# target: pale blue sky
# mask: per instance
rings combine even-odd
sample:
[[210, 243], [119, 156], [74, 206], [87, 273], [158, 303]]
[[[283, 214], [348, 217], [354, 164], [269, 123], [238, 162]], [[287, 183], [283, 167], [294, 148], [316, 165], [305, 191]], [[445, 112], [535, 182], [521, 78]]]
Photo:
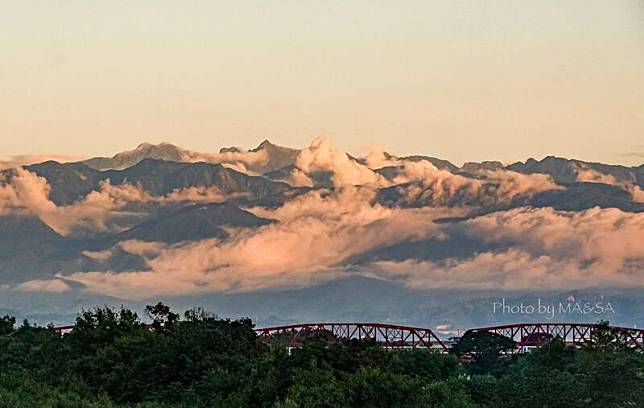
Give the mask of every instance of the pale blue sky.
[[0, 156], [30, 153], [52, 153], [82, 155], [109, 154], [136, 146], [140, 142], [169, 141], [194, 150], [211, 151], [228, 144], [251, 148], [265, 138], [284, 145], [305, 146], [315, 136], [327, 135], [340, 147], [356, 152], [375, 144], [397, 153], [425, 153], [459, 162], [488, 159], [510, 161], [553, 154], [599, 161], [633, 164], [644, 161], [628, 152], [644, 152], [644, 2], [635, 0], [443, 1], [127, 1], [24, 1], [0, 1]]

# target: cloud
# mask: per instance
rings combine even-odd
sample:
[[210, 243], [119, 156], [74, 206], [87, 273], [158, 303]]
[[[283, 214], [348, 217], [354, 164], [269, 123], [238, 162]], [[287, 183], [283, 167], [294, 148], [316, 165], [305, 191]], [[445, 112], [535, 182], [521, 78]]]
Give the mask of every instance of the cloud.
[[334, 191], [323, 189], [314, 190], [289, 200], [281, 207], [274, 209], [268, 209], [260, 207], [249, 209], [259, 217], [275, 219], [282, 222], [293, 221], [303, 217], [310, 217], [333, 221], [342, 221], [348, 223], [360, 223], [364, 224], [392, 216], [396, 210], [374, 204], [376, 193], [373, 189], [362, 187], [345, 187]]
[[228, 198], [216, 188], [196, 187], [175, 190], [165, 196], [154, 196], [137, 186], [129, 184], [112, 185], [108, 180], [100, 182], [98, 190], [90, 192], [86, 196], [70, 205], [58, 206], [49, 199], [51, 188], [46, 179], [23, 168], [16, 168], [13, 176], [8, 179], [0, 180], [0, 214], [5, 214], [13, 212], [26, 212], [36, 215], [46, 224], [61, 235], [68, 235], [73, 232], [74, 228], [79, 227], [101, 230], [107, 229], [106, 221], [112, 216], [122, 210], [130, 203], [155, 203], [166, 204], [185, 201], [190, 202], [221, 202]]
[[48, 279], [46, 280], [33, 280], [22, 283], [16, 286], [14, 290], [25, 292], [38, 292], [61, 293], [70, 290], [70, 287], [61, 279]]
[[207, 203], [222, 202], [229, 198], [216, 187], [205, 187], [201, 186], [199, 187], [189, 187], [181, 189], [176, 189], [165, 196], [161, 197], [152, 197], [148, 200], [163, 203], [168, 203], [185, 201], [199, 203]]
[[244, 151], [235, 148], [229, 149], [223, 149], [218, 153], [204, 153], [187, 150], [168, 143], [161, 143], [157, 145], [153, 145], [148, 143], [142, 143], [135, 149], [122, 152], [117, 154], [111, 158], [99, 158], [98, 163], [92, 163], [91, 166], [97, 166], [102, 170], [113, 169], [122, 170], [136, 163], [145, 158], [150, 158], [179, 161], [184, 162], [199, 162], [216, 163], [240, 171], [251, 174], [256, 174], [262, 171], [265, 166], [269, 163], [270, 159], [269, 155], [264, 150], [252, 151]]
[[58, 206], [49, 199], [50, 187], [46, 179], [28, 171], [22, 168], [17, 168], [9, 184], [4, 186], [0, 195], [3, 200], [0, 207], [5, 208], [12, 208], [21, 207], [25, 210], [38, 216], [43, 222], [62, 235], [68, 235], [74, 227], [88, 225], [98, 229], [104, 229], [107, 216], [113, 211], [120, 208], [133, 201], [146, 201], [148, 197], [145, 192], [131, 185], [112, 186], [108, 181], [101, 182], [99, 191], [93, 191], [81, 200], [67, 206]]
[[[467, 260], [453, 259], [440, 263], [425, 261], [408, 260], [401, 262], [379, 262], [374, 265], [380, 277], [404, 279], [408, 285], [415, 288], [432, 289], [457, 288], [465, 290], [526, 290], [578, 288], [597, 285], [597, 278], [588, 270], [584, 271], [576, 264], [569, 260], [554, 259], [546, 255], [536, 256], [520, 249], [511, 249], [503, 252], [483, 252]], [[603, 280], [600, 284], [625, 284], [624, 276], [616, 275], [609, 281]], [[619, 276], [623, 279], [613, 279]]]
[[576, 180], [580, 182], [589, 182], [602, 183], [621, 187], [631, 193], [631, 198], [633, 202], [640, 203], [644, 203], [644, 191], [637, 185], [630, 181], [618, 181], [613, 175], [605, 174], [599, 172], [591, 169], [579, 169]]
[[254, 151], [244, 151], [235, 149], [218, 153], [201, 153], [185, 150], [181, 150], [182, 157], [182, 161], [191, 162], [204, 162], [221, 164], [225, 167], [241, 172], [252, 175], [256, 175], [263, 174], [267, 169], [266, 167], [269, 160], [269, 156], [266, 151], [262, 150]]
[[109, 259], [113, 254], [111, 250], [105, 250], [101, 251], [84, 251], [81, 253], [85, 256], [97, 261], [102, 262], [103, 262]]
[[[37, 280], [18, 285], [17, 290], [63, 291], [69, 289], [65, 281], [78, 282], [92, 292], [136, 299], [159, 295], [249, 291], [265, 288], [305, 286], [355, 273], [405, 281], [410, 286], [424, 288], [507, 289], [583, 287], [602, 285], [625, 286], [644, 286], [644, 244], [644, 214], [628, 213], [615, 209], [593, 209], [580, 212], [564, 212], [546, 208], [523, 208], [498, 212], [455, 223], [434, 223], [437, 218], [465, 216], [475, 206], [506, 203], [544, 191], [563, 189], [544, 174], [522, 174], [507, 170], [477, 170], [474, 175], [455, 174], [438, 168], [427, 160], [401, 160], [382, 151], [374, 151], [363, 161], [356, 161], [321, 137], [299, 153], [290, 181], [297, 185], [312, 185], [311, 175], [316, 172], [329, 172], [334, 188], [319, 188], [291, 198], [279, 208], [249, 208], [255, 215], [278, 221], [255, 229], [232, 229], [227, 240], [210, 239], [173, 245], [138, 241], [124, 241], [105, 251], [87, 251], [82, 254], [101, 262], [123, 252], [143, 257], [146, 267], [142, 270], [117, 273], [100, 271], [71, 273], [52, 280]], [[58, 206], [49, 199], [50, 187], [45, 179], [19, 167], [11, 177], [0, 181], [0, 213], [20, 211], [34, 214], [59, 233], [67, 236], [78, 227], [108, 229], [110, 217], [123, 211], [132, 203], [218, 202], [228, 198], [217, 189], [194, 187], [175, 191], [165, 196], [154, 196], [137, 186], [101, 183], [96, 190], [70, 205]], [[480, 244], [481, 250], [466, 258], [431, 260], [382, 261], [357, 265], [348, 263], [358, 255], [405, 241], [448, 240], [457, 232]], [[259, 170], [267, 158], [254, 152], [229, 151], [221, 153], [230, 164], [251, 171]], [[400, 202], [419, 203], [420, 208], [397, 208], [379, 204], [382, 187], [394, 187], [403, 194]], [[587, 181], [616, 182], [612, 176], [581, 170], [578, 177]], [[630, 185], [634, 200], [644, 200], [642, 189]], [[394, 165], [393, 171], [385, 177], [372, 169]], [[215, 155], [209, 159], [225, 160]]]
[[644, 189], [643, 189], [638, 186], [632, 185], [630, 191], [632, 196], [632, 200], [635, 202], [640, 203], [644, 203]]
[[377, 147], [372, 147], [367, 153], [365, 160], [365, 165], [371, 169], [377, 169], [385, 167], [396, 166], [400, 166], [403, 162], [398, 158], [388, 153], [384, 149]]
[[314, 187], [315, 183], [312, 178], [299, 168], [294, 168], [291, 173], [287, 181], [293, 186], [298, 187]]
[[82, 160], [82, 158], [75, 156], [51, 154], [53, 155], [42, 154], [44, 155], [23, 155], [11, 156], [0, 160], [0, 170], [20, 167], [52, 160], [61, 163], [72, 162]]
[[487, 183], [496, 186], [492, 189], [494, 198], [502, 202], [507, 203], [520, 196], [531, 196], [540, 192], [555, 190], [562, 190], [563, 188], [553, 182], [551, 176], [537, 173], [533, 174], [524, 174], [508, 170], [482, 170], [481, 173], [484, 176]]
[[160, 253], [167, 245], [164, 243], [154, 242], [150, 242], [138, 240], [126, 240], [118, 243], [118, 246], [124, 251], [131, 254], [142, 256], [152, 255], [156, 255]]
[[507, 170], [482, 170], [476, 173], [476, 178], [468, 177], [439, 169], [426, 159], [417, 162], [406, 161], [399, 167], [398, 172], [393, 178], [392, 183], [399, 186], [397, 190], [401, 196], [400, 204], [409, 206], [426, 205], [479, 205], [506, 204], [519, 197], [529, 197], [539, 192], [562, 189], [563, 187], [556, 185], [548, 175], [540, 174], [523, 174]]
[[521, 208], [476, 218], [466, 222], [466, 226], [473, 237], [486, 241], [504, 241], [538, 254], [545, 254], [562, 258], [573, 256], [584, 261], [598, 261], [618, 267], [623, 265], [627, 259], [644, 258], [644, 245], [641, 239], [644, 229], [644, 214], [624, 212], [618, 209], [611, 208], [605, 209], [595, 208], [579, 212], [563, 212], [548, 208]]
[[[403, 198], [408, 204], [421, 201], [437, 205], [449, 205], [453, 199], [464, 198], [474, 201], [479, 199], [486, 200], [485, 205], [494, 201], [506, 203], [519, 196], [529, 196], [542, 191], [561, 189], [547, 174], [522, 174], [507, 170], [481, 170], [475, 178], [440, 169], [428, 160], [410, 161], [397, 158], [380, 149], [374, 149], [366, 157], [363, 164], [349, 157], [345, 151], [334, 148], [326, 138], [318, 138], [307, 148], [302, 150], [297, 158], [295, 167], [290, 176], [290, 183], [297, 186], [313, 186], [314, 182], [311, 178], [311, 173], [318, 171], [330, 172], [334, 187], [359, 185], [375, 189], [399, 185]], [[372, 169], [395, 166], [395, 175], [389, 180]]]
[[331, 142], [327, 139], [323, 137], [319, 137], [312, 142], [310, 146], [302, 150], [297, 157], [295, 163], [296, 168], [291, 177], [291, 182], [295, 185], [301, 185], [310, 181], [303, 178], [301, 173], [308, 174], [318, 171], [326, 171], [332, 174], [331, 179], [335, 187], [358, 185], [368, 185], [377, 186], [387, 184], [386, 180], [380, 175], [376, 173], [368, 167], [351, 158], [343, 151], [332, 146]]
[[146, 261], [150, 270], [120, 273], [107, 273], [101, 272], [77, 273], [64, 277], [84, 285], [91, 291], [125, 297], [137, 298], [156, 295], [257, 290], [261, 288], [303, 286], [335, 278], [348, 274], [342, 263], [354, 255], [406, 239], [421, 239], [440, 233], [433, 220], [439, 217], [459, 214], [454, 210], [422, 209], [388, 209], [370, 201], [374, 191], [350, 187], [337, 192], [325, 192], [315, 191], [296, 198], [277, 210], [253, 209], [257, 213], [280, 221], [252, 230], [235, 230], [227, 241], [212, 239], [164, 248], [159, 255]]
[[21, 200], [18, 196], [18, 194], [13, 186], [9, 184], [4, 184], [0, 183], [0, 215], [18, 211], [22, 210], [23, 208]]
[[578, 213], [560, 212], [548, 208], [542, 209], [523, 208], [491, 214], [460, 223], [459, 227], [481, 241], [491, 243], [501, 243], [511, 248], [496, 252], [483, 252], [466, 259], [451, 258], [441, 262], [410, 260], [400, 262], [384, 261], [365, 266], [364, 270], [373, 275], [389, 279], [400, 279], [417, 288], [497, 289], [558, 289], [600, 287], [644, 287], [644, 246], [641, 241], [644, 231], [644, 214], [626, 213], [616, 209], [593, 209]]
[[423, 186], [431, 188], [435, 195], [440, 197], [447, 196], [453, 196], [463, 189], [467, 190], [472, 194], [477, 194], [483, 183], [479, 180], [466, 177], [445, 170], [441, 170], [427, 160], [419, 161], [405, 161], [401, 167], [400, 172], [393, 179], [393, 184], [401, 184], [416, 181], [421, 182]]
[[617, 180], [613, 175], [605, 174], [599, 172], [592, 169], [588, 169], [580, 168], [577, 173], [576, 181], [581, 182], [591, 182], [609, 184], [613, 185], [615, 184], [619, 184]]
[[[316, 190], [293, 199], [278, 209], [254, 208], [256, 214], [274, 219], [279, 222], [256, 229], [232, 230], [229, 240], [212, 239], [170, 246], [164, 244], [129, 241], [120, 244], [123, 250], [146, 257], [147, 270], [121, 273], [105, 272], [75, 273], [59, 277], [82, 284], [92, 292], [137, 299], [159, 295], [249, 291], [275, 287], [300, 287], [353, 274], [405, 281], [410, 287], [422, 288], [499, 289], [553, 289], [613, 286], [625, 287], [644, 286], [644, 245], [640, 242], [644, 232], [644, 214], [628, 213], [615, 209], [596, 208], [580, 212], [565, 212], [547, 208], [523, 208], [498, 212], [455, 223], [435, 224], [434, 219], [464, 214], [454, 209], [429, 208], [415, 209], [386, 208], [373, 202], [374, 190], [362, 187], [349, 187], [336, 191]], [[466, 258], [451, 258], [440, 261], [409, 259], [401, 262], [384, 261], [355, 265], [346, 263], [353, 256], [408, 240], [447, 239], [458, 231], [483, 244], [481, 248], [499, 247], [496, 251], [485, 250]]]

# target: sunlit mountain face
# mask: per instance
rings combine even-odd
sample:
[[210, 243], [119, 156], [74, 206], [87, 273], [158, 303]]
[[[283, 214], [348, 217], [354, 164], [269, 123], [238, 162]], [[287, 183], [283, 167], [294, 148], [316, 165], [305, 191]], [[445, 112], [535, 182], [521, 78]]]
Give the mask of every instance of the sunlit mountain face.
[[217, 152], [195, 152], [169, 144], [140, 144], [136, 149], [107, 157], [61, 163], [54, 160], [22, 166], [8, 165], [0, 173], [0, 308], [43, 319], [64, 320], [81, 306], [99, 303], [140, 305], [153, 298], [187, 303], [198, 301], [227, 315], [254, 314], [261, 321], [341, 318], [427, 322], [480, 322], [501, 318], [481, 312], [494, 298], [532, 296], [537, 292], [566, 299], [573, 293], [593, 299], [617, 295], [624, 304], [616, 317], [635, 325], [644, 317], [635, 313], [639, 287], [644, 287], [644, 166], [628, 167], [553, 157], [509, 164], [491, 161], [460, 166], [438, 158], [420, 155], [399, 157], [378, 149], [360, 157], [337, 149], [328, 139], [317, 139], [304, 149], [286, 148], [265, 141], [252, 151], [228, 146]]

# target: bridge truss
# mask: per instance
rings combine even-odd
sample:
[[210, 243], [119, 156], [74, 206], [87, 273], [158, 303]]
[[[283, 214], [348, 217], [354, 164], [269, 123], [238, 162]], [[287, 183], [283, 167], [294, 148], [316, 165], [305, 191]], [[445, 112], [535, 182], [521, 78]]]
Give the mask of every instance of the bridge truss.
[[[553, 338], [558, 337], [570, 344], [579, 345], [585, 345], [590, 343], [593, 334], [596, 329], [597, 325], [585, 323], [523, 323], [470, 329], [468, 332], [492, 332], [513, 339], [519, 347], [538, 345], [534, 343], [535, 339]], [[644, 329], [640, 329], [611, 326], [609, 329], [624, 343], [632, 347], [644, 349]]]
[[372, 339], [380, 343], [385, 348], [423, 348], [427, 349], [436, 348], [444, 352], [449, 348], [435, 335], [431, 329], [397, 325], [380, 323], [308, 323], [255, 329], [256, 333], [265, 341], [277, 340], [282, 341], [293, 347], [301, 345], [305, 339], [316, 336], [325, 336], [331, 339]]
[[[254, 329], [262, 341], [269, 342], [277, 342], [293, 347], [301, 346], [306, 339], [318, 336], [322, 336], [331, 341], [343, 339], [372, 339], [380, 343], [384, 347], [394, 349], [412, 348], [435, 349], [442, 351], [449, 351], [449, 346], [430, 329], [426, 328], [380, 323], [304, 323], [298, 324]], [[510, 338], [517, 343], [517, 350], [521, 351], [524, 347], [539, 346], [550, 339], [558, 337], [570, 344], [581, 346], [589, 344], [597, 325], [588, 323], [521, 323], [469, 329], [467, 332], [491, 332]], [[630, 347], [644, 349], [644, 329], [610, 326], [609, 330], [616, 334], [619, 340]], [[73, 330], [74, 326], [62, 326], [53, 328], [62, 334]], [[151, 328], [150, 324], [145, 327]]]

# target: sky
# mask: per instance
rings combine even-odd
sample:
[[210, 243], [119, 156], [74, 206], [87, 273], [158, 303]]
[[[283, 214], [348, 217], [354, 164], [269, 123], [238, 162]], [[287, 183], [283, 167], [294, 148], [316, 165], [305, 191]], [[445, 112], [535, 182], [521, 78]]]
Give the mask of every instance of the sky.
[[216, 151], [223, 146], [255, 147], [262, 139], [302, 148], [318, 135], [328, 136], [338, 146], [356, 153], [376, 145], [398, 154], [427, 154], [459, 162], [492, 159], [508, 162], [552, 155], [631, 165], [644, 163], [644, 2], [640, 0], [442, 1], [242, 1], [94, 1], [88, 0], [0, 2], [0, 157], [24, 154], [107, 155], [135, 147], [141, 142], [170, 142], [197, 151]]

